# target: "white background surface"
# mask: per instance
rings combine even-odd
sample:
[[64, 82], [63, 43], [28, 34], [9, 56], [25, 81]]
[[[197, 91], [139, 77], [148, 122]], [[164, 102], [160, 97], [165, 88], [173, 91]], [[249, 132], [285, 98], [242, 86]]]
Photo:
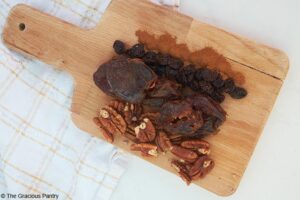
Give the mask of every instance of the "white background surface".
[[288, 75], [268, 121], [239, 187], [235, 194], [229, 197], [219, 197], [197, 186], [186, 187], [182, 181], [177, 177], [167, 172], [145, 162], [135, 157], [131, 160], [128, 171], [126, 172], [112, 198], [114, 200], [200, 200], [217, 200], [221, 199], [240, 200], [300, 200], [300, 194], [300, 83], [300, 1], [295, 0], [194, 0], [181, 0], [181, 11], [199, 20], [210, 23], [234, 33], [236, 33], [257, 41], [283, 50], [288, 54], [290, 61], [290, 69]]

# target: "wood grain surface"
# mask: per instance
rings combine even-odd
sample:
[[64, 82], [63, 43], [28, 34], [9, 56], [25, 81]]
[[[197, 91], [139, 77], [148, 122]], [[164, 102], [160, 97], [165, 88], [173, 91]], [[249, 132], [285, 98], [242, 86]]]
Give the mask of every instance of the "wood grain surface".
[[[9, 48], [56, 66], [67, 71], [74, 77], [75, 85], [72, 107], [72, 117], [74, 122], [79, 128], [101, 138], [100, 130], [93, 124], [92, 119], [96, 114], [97, 110], [107, 103], [109, 98], [98, 89], [93, 83], [92, 76], [100, 64], [111, 58], [114, 53], [112, 47], [114, 40], [120, 39], [130, 44], [136, 43], [135, 31], [139, 29], [147, 30], [153, 33], [160, 34], [168, 32], [177, 37], [179, 42], [185, 42], [193, 50], [208, 46], [212, 46], [225, 56], [232, 65], [234, 70], [242, 72], [246, 78], [245, 86], [250, 94], [246, 98], [241, 100], [226, 99], [222, 105], [228, 113], [228, 119], [222, 127], [220, 133], [207, 139], [212, 145], [212, 157], [216, 163], [214, 170], [204, 179], [200, 180], [195, 183], [219, 195], [226, 196], [232, 194], [237, 188], [267, 119], [271, 111], [288, 69], [288, 58], [282, 51], [265, 46], [193, 19], [168, 9], [153, 4], [146, 1], [134, 0], [113, 0], [97, 26], [89, 30], [84, 30], [34, 9], [25, 5], [19, 5], [12, 9], [8, 18], [3, 34], [3, 40]], [[160, 156], [156, 159], [144, 159], [175, 174], [169, 163], [170, 154]], [[130, 145], [119, 136], [114, 145], [129, 151]], [[25, 27], [23, 31], [18, 27], [24, 22]]]

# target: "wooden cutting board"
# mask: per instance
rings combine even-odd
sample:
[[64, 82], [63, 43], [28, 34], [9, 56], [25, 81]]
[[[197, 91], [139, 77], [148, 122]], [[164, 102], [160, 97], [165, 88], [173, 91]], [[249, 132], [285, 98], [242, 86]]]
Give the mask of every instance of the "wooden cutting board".
[[[227, 98], [223, 105], [228, 114], [228, 119], [222, 127], [220, 133], [207, 139], [212, 145], [211, 157], [217, 162], [214, 170], [204, 179], [200, 180], [195, 183], [219, 195], [226, 196], [232, 194], [237, 188], [268, 117], [271, 111], [288, 69], [288, 58], [282, 51], [259, 44], [242, 37], [238, 36], [170, 10], [145, 1], [137, 0], [113, 0], [96, 27], [89, 30], [85, 30], [38, 11], [25, 5], [18, 5], [11, 10], [3, 35], [3, 40], [9, 48], [56, 66], [68, 72], [74, 77], [75, 85], [72, 107], [72, 119], [79, 128], [101, 138], [99, 130], [92, 121], [98, 109], [107, 103], [109, 98], [98, 89], [93, 83], [92, 76], [100, 64], [111, 58], [114, 54], [112, 46], [115, 39], [121, 39], [130, 44], [136, 43], [135, 31], [139, 29], [147, 30], [153, 33], [160, 34], [168, 32], [177, 37], [179, 42], [187, 43], [192, 51], [207, 46], [213, 47], [225, 56], [232, 65], [234, 70], [242, 72], [246, 77], [246, 83], [244, 87], [248, 89], [249, 94], [246, 99], [238, 100]], [[174, 173], [169, 161], [170, 154], [153, 159], [144, 159], [162, 168]], [[128, 151], [130, 145], [120, 138], [116, 140], [115, 145]]]

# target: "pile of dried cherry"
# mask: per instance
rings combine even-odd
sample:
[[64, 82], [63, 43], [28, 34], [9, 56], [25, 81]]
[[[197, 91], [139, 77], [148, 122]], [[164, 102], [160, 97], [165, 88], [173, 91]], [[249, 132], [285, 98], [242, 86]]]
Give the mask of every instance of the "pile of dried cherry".
[[217, 133], [220, 127], [226, 119], [226, 113], [220, 104], [225, 98], [225, 93], [236, 99], [244, 98], [248, 92], [243, 88], [236, 86], [234, 80], [230, 78], [224, 79], [220, 73], [206, 67], [197, 67], [191, 64], [186, 64], [181, 60], [167, 54], [151, 51], [146, 51], [142, 44], [137, 44], [128, 49], [122, 41], [116, 40], [113, 47], [118, 56], [101, 65], [94, 74], [95, 84], [105, 93], [115, 99], [101, 109], [94, 121], [100, 128], [103, 135], [106, 140], [113, 143], [115, 135], [121, 135], [131, 141], [131, 150], [140, 152], [142, 156], [151, 157], [156, 157], [160, 154], [171, 153], [175, 158], [170, 162], [182, 179], [188, 184], [195, 180], [202, 178], [214, 168], [214, 161], [209, 157], [210, 151], [210, 144], [202, 138], [206, 136]]
[[116, 53], [119, 54], [125, 54], [131, 58], [139, 58], [143, 60], [158, 76], [167, 78], [175, 81], [183, 85], [188, 87], [197, 92], [203, 93], [209, 96], [216, 101], [220, 103], [224, 101], [225, 97], [224, 93], [228, 93], [231, 97], [235, 99], [239, 99], [243, 98], [247, 96], [247, 92], [244, 88], [237, 86], [232, 78], [228, 78], [224, 80], [219, 72], [212, 70], [205, 66], [197, 66], [190, 64], [184, 66], [184, 62], [182, 60], [173, 57], [168, 54], [162, 54], [158, 52], [150, 51], [146, 51], [143, 44], [136, 44], [130, 48], [126, 50], [125, 45], [122, 41], [116, 40], [113, 46]]

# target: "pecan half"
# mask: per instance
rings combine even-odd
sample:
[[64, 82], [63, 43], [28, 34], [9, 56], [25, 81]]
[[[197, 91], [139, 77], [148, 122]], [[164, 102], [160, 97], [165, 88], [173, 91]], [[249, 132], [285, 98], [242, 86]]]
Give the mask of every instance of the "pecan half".
[[171, 147], [171, 153], [178, 157], [179, 158], [184, 160], [185, 161], [193, 163], [198, 157], [198, 154], [191, 150], [187, 149], [184, 148], [176, 145], [175, 145]]
[[185, 163], [183, 163], [178, 160], [172, 160], [171, 162], [171, 166], [178, 172], [182, 171], [183, 172], [187, 174], [189, 173], [188, 165]]
[[168, 151], [172, 146], [172, 144], [169, 139], [165, 132], [161, 131], [160, 131], [155, 139], [155, 142], [158, 147], [159, 151], [164, 152]]
[[102, 108], [99, 113], [98, 120], [93, 120], [101, 127], [103, 131], [102, 131], [104, 138], [110, 142], [113, 142], [113, 134], [124, 134], [126, 130], [127, 126], [126, 122], [125, 121], [121, 115], [117, 113], [114, 109], [108, 106]]
[[114, 109], [121, 114], [122, 114], [125, 106], [125, 102], [124, 102], [117, 100], [112, 100], [111, 102], [110, 100], [109, 106]]
[[189, 175], [188, 170], [185, 164], [182, 163], [177, 160], [172, 160], [171, 165], [177, 172], [179, 175], [186, 183], [188, 186], [191, 182], [191, 179]]
[[138, 143], [139, 141], [136, 137], [136, 135], [134, 131], [135, 130], [133, 130], [129, 127], [128, 127], [124, 135], [124, 137], [125, 137], [131, 141], [135, 143]]
[[124, 110], [124, 116], [127, 123], [132, 124], [137, 122], [140, 117], [141, 113], [142, 113], [142, 109], [141, 105], [138, 104], [126, 103]]
[[101, 124], [99, 118], [97, 117], [96, 116], [93, 120], [97, 126], [99, 126], [100, 129], [105, 140], [110, 143], [113, 143], [114, 139], [113, 134], [109, 132], [102, 128], [101, 129]]
[[157, 146], [152, 144], [146, 143], [141, 143], [137, 144], [132, 144], [131, 146], [131, 150], [134, 151], [140, 151], [142, 156], [151, 157], [156, 157], [158, 156], [157, 147]]
[[139, 140], [141, 142], [151, 142], [155, 139], [156, 135], [156, 131], [154, 126], [151, 121], [147, 118], [143, 118], [141, 123], [136, 127], [134, 129], [136, 136]]
[[176, 134], [172, 134], [174, 135], [170, 135], [168, 136], [172, 144], [180, 145], [184, 138], [184, 136], [182, 135]]
[[185, 181], [188, 186], [191, 182], [191, 178], [186, 174], [182, 172], [178, 172], [179, 176], [181, 177], [183, 181]]
[[134, 104], [126, 102], [127, 103], [117, 100], [112, 100], [109, 105], [121, 114], [124, 118], [127, 123], [128, 124], [130, 125], [136, 123], [140, 117], [142, 112], [142, 108], [141, 105], [137, 104]]
[[210, 146], [208, 142], [200, 139], [196, 139], [194, 140], [187, 140], [182, 142], [181, 145], [183, 147], [189, 149], [195, 150], [199, 152], [200, 154], [204, 155], [208, 155], [210, 152]]
[[204, 155], [204, 156], [199, 157], [190, 169], [189, 172], [189, 176], [194, 180], [198, 179], [203, 177], [213, 169], [214, 165], [214, 161], [210, 158], [208, 156]]
[[101, 125], [100, 121], [98, 117], [94, 117], [93, 120], [93, 121], [97, 126], [101, 126]]
[[155, 112], [149, 112], [142, 114], [140, 118], [146, 118], [150, 119], [150, 120], [157, 128], [158, 124], [158, 121], [160, 114], [161, 113]]

